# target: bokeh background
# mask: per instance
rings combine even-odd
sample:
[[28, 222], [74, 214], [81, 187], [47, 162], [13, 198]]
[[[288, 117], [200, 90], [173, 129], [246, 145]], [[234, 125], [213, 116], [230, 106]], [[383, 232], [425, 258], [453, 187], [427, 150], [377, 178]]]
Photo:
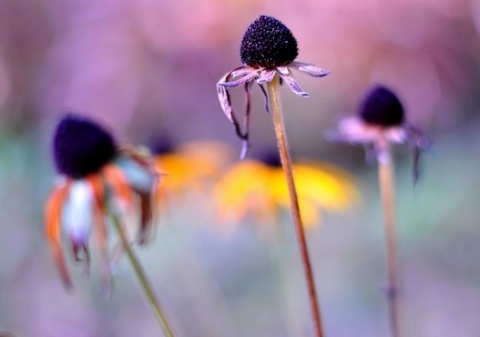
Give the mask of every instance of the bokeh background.
[[[104, 298], [95, 265], [87, 278], [81, 268], [72, 268], [77, 289], [69, 294], [61, 283], [43, 232], [43, 204], [55, 175], [51, 161], [50, 140], [54, 127], [65, 111], [88, 114], [112, 129], [121, 140], [150, 145], [164, 138], [175, 144], [215, 140], [239, 150], [241, 146], [217, 101], [215, 85], [222, 75], [240, 64], [238, 50], [242, 35], [249, 24], [261, 14], [276, 16], [292, 30], [300, 46], [299, 59], [333, 71], [328, 77], [317, 79], [298, 74], [297, 79], [311, 97], [303, 100], [283, 88], [282, 92], [287, 131], [293, 154], [335, 164], [355, 176], [362, 201], [340, 214], [321, 213], [321, 223], [307, 232], [327, 337], [379, 337], [389, 335], [385, 296], [384, 243], [375, 167], [366, 163], [363, 148], [326, 142], [324, 135], [343, 116], [354, 112], [364, 92], [378, 82], [389, 86], [400, 96], [411, 122], [423, 128], [435, 144], [421, 159], [421, 178], [413, 186], [411, 150], [402, 148], [396, 150], [399, 242], [402, 277], [402, 329], [406, 336], [450, 336], [475, 337], [480, 335], [480, 232], [479, 227], [480, 168], [480, 2], [476, 0], [324, 0], [268, 1], [254, 0], [94, 0], [76, 1], [44, 0], [0, 0], [0, 331], [16, 336], [59, 337], [157, 336], [161, 334], [126, 260], [122, 260], [115, 272], [115, 290], [108, 300]], [[139, 253], [179, 337], [196, 336], [313, 336], [295, 235], [287, 212], [282, 213], [275, 236], [260, 234], [254, 219], [247, 219], [227, 236], [214, 224], [211, 207], [204, 196], [186, 194], [172, 200], [159, 222], [154, 243]], [[275, 146], [273, 130], [258, 89], [253, 89], [252, 133], [252, 155]], [[232, 90], [234, 105], [242, 107], [243, 92]]]

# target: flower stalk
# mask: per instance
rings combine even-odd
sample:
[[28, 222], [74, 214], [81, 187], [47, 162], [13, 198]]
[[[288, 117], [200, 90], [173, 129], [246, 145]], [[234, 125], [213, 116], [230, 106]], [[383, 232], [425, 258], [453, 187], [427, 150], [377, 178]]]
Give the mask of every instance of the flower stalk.
[[378, 176], [384, 219], [386, 253], [387, 275], [387, 287], [386, 291], [388, 304], [390, 327], [392, 337], [396, 337], [400, 336], [399, 331], [399, 311], [398, 294], [399, 290], [398, 279], [399, 269], [398, 271], [396, 240], [397, 242], [396, 231], [396, 224], [394, 186], [394, 170], [391, 147], [388, 141], [384, 139], [379, 145], [378, 160]]
[[131, 246], [124, 232], [123, 226], [122, 226], [118, 217], [114, 212], [110, 212], [111, 217], [114, 227], [120, 238], [123, 247], [139, 281], [142, 289], [151, 307], [156, 318], [164, 333], [165, 337], [175, 337], [174, 333], [164, 313], [157, 296], [139, 260]]
[[291, 210], [299, 247], [307, 285], [311, 312], [312, 313], [316, 337], [323, 337], [323, 330], [319, 305], [317, 298], [317, 293], [314, 278], [313, 271], [310, 260], [304, 229], [300, 212], [298, 198], [293, 175], [292, 162], [285, 132], [279, 92], [279, 80], [278, 75], [275, 75], [272, 81], [267, 83], [269, 106], [272, 116], [281, 161], [287, 182], [290, 199]]

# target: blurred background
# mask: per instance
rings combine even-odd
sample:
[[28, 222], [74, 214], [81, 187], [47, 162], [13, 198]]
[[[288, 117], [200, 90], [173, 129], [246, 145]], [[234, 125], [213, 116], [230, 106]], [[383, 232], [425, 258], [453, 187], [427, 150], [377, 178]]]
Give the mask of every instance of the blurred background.
[[[327, 337], [388, 336], [387, 306], [384, 294], [385, 278], [383, 229], [375, 166], [367, 164], [363, 148], [326, 142], [324, 135], [342, 117], [354, 113], [364, 92], [377, 82], [391, 87], [403, 102], [410, 122], [423, 128], [435, 144], [421, 159], [421, 175], [418, 184], [413, 185], [411, 150], [396, 148], [399, 243], [402, 278], [402, 329], [406, 336], [479, 336], [480, 324], [480, 239], [478, 202], [480, 198], [480, 117], [480, 2], [475, 0], [327, 0], [323, 1], [221, 0], [100, 0], [70, 1], [48, 0], [0, 1], [0, 330], [15, 336], [59, 337], [160, 336], [160, 331], [126, 260], [122, 260], [115, 272], [115, 289], [110, 299], [104, 299], [95, 262], [90, 277], [72, 265], [76, 289], [69, 294], [62, 285], [43, 231], [43, 204], [55, 176], [50, 150], [52, 130], [65, 112], [78, 112], [94, 117], [113, 131], [120, 140], [151, 146], [164, 139], [177, 146], [186, 142], [215, 141], [231, 147], [233, 165], [241, 145], [218, 103], [215, 86], [221, 76], [240, 65], [238, 46], [248, 25], [261, 14], [275, 16], [291, 29], [299, 44], [299, 60], [315, 64], [333, 72], [321, 80], [298, 74], [297, 80], [310, 95], [308, 99], [299, 98], [284, 88], [282, 92], [287, 131], [293, 155], [334, 164], [354, 176], [361, 201], [337, 214], [319, 210], [320, 222], [307, 232]], [[215, 211], [205, 194], [186, 193], [172, 196], [159, 221], [154, 243], [138, 252], [179, 337], [196, 336], [314, 336], [295, 237], [288, 211], [279, 212], [274, 234], [256, 230], [263, 225], [253, 218], [246, 218], [227, 234], [215, 220]], [[251, 128], [252, 156], [275, 147], [274, 133], [259, 90], [254, 86]], [[234, 104], [241, 113], [243, 90], [231, 90]]]

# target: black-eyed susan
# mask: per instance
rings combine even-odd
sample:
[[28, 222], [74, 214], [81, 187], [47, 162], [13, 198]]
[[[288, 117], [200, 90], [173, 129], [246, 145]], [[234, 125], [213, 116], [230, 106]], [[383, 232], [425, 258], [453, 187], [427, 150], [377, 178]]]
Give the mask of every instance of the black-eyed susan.
[[[259, 159], [248, 159], [232, 165], [226, 173], [219, 181], [214, 190], [214, 194], [218, 208], [218, 212], [220, 225], [238, 224], [250, 214], [258, 225], [272, 227], [277, 223], [280, 209], [289, 209], [290, 203], [288, 189], [278, 155], [272, 151]], [[293, 170], [296, 183], [300, 209], [304, 226], [312, 229], [319, 224], [319, 215], [321, 210], [328, 212], [342, 212], [353, 206], [360, 199], [354, 177], [343, 170], [331, 164], [309, 160], [293, 163]]]
[[414, 148], [414, 177], [416, 181], [418, 174], [418, 158], [421, 151], [429, 147], [431, 143], [421, 130], [406, 121], [404, 108], [400, 100], [392, 90], [382, 85], [377, 85], [369, 91], [360, 105], [357, 116], [346, 118], [340, 121], [337, 131], [329, 135], [332, 140], [362, 144], [372, 148], [378, 163], [378, 172], [380, 192], [384, 215], [386, 250], [387, 278], [388, 284], [386, 293], [388, 304], [391, 335], [395, 337], [400, 336], [398, 298], [399, 282], [397, 262], [396, 235], [396, 222], [394, 194], [394, 167], [391, 144], [408, 144]]
[[[258, 84], [266, 100], [266, 110], [271, 115], [274, 127], [282, 165], [288, 190], [291, 211], [302, 259], [315, 331], [317, 337], [323, 337], [323, 330], [315, 283], [306, 241], [292, 169], [292, 165], [283, 123], [283, 115], [281, 109], [279, 87], [284, 81], [294, 93], [301, 96], [309, 96], [306, 92], [302, 90], [294, 78], [291, 69], [295, 69], [315, 77], [322, 77], [330, 73], [311, 64], [294, 61], [298, 55], [297, 40], [286, 26], [278, 20], [272, 17], [262, 15], [249, 26], [242, 39], [240, 49], [240, 55], [243, 65], [224, 75], [217, 84], [217, 92], [221, 107], [229, 120], [234, 126], [237, 135], [243, 142], [241, 157], [245, 157], [249, 147], [250, 90], [254, 82]], [[243, 129], [233, 111], [228, 88], [232, 88], [244, 85], [246, 100], [246, 108]], [[265, 83], [268, 89], [263, 88]]]
[[[300, 96], [307, 97], [308, 93], [303, 91], [293, 76], [291, 68], [315, 77], [324, 77], [330, 72], [310, 64], [296, 61], [298, 54], [298, 46], [297, 41], [290, 30], [281, 22], [273, 17], [262, 15], [253, 22], [247, 29], [241, 42], [240, 51], [240, 57], [243, 65], [234, 69], [222, 77], [217, 84], [217, 94], [222, 108], [227, 117], [234, 126], [237, 134], [243, 141], [242, 158], [246, 155], [249, 145], [249, 132], [248, 128], [250, 107], [250, 91], [253, 83], [257, 83], [265, 97], [267, 113], [269, 110], [268, 94], [263, 84], [272, 82], [276, 76], [280, 77], [294, 93]], [[246, 98], [246, 108], [243, 131], [233, 111], [228, 89], [238, 87], [244, 85]]]
[[[110, 283], [109, 253], [107, 243], [107, 224], [112, 223], [120, 239], [121, 245], [128, 257], [165, 336], [173, 337], [174, 333], [165, 317], [155, 293], [142, 267], [131, 246], [133, 239], [128, 236], [128, 227], [136, 233], [138, 243], [142, 245], [146, 242], [151, 225], [152, 209], [152, 200], [158, 176], [151, 155], [143, 149], [132, 147], [119, 147], [115, 140], [109, 132], [94, 121], [78, 115], [70, 114], [62, 119], [56, 128], [53, 140], [53, 152], [55, 164], [59, 175], [57, 181], [46, 202], [45, 211], [46, 232], [63, 279], [67, 287], [72, 287], [72, 282], [65, 261], [62, 247], [63, 235], [67, 236], [76, 260], [85, 259], [88, 267], [90, 259], [89, 241], [92, 231], [96, 236], [98, 247], [103, 259], [107, 279]], [[125, 220], [131, 217], [135, 220], [131, 223]]]
[[157, 175], [151, 157], [139, 148], [129, 147], [120, 148], [109, 132], [93, 121], [79, 115], [69, 114], [62, 119], [56, 128], [53, 140], [53, 154], [56, 168], [59, 175], [46, 203], [45, 210], [46, 231], [63, 279], [67, 286], [73, 286], [66, 266], [62, 245], [62, 236], [66, 236], [77, 262], [83, 259], [89, 264], [90, 257], [89, 243], [92, 231], [95, 235], [99, 250], [108, 266], [107, 225], [109, 216], [114, 213], [121, 218], [128, 214], [139, 214], [139, 221], [128, 225], [138, 234], [137, 241], [141, 244], [146, 242], [151, 224], [152, 207], [151, 200], [156, 183]]
[[360, 105], [356, 116], [343, 118], [339, 123], [336, 131], [330, 133], [328, 138], [335, 141], [347, 142], [357, 144], [362, 144], [373, 149], [375, 156], [379, 161], [384, 160], [385, 152], [388, 148], [390, 144], [409, 144], [414, 150], [414, 176], [416, 181], [418, 174], [418, 159], [421, 151], [431, 147], [431, 142], [424, 134], [421, 129], [411, 124], [406, 120], [404, 108], [396, 94], [390, 89], [383, 85], [379, 85], [372, 88], [366, 95]]

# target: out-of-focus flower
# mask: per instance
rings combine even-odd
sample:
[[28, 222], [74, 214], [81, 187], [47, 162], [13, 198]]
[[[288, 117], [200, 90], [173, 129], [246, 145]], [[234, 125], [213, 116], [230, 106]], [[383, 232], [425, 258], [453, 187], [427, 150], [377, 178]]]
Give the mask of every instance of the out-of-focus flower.
[[[219, 222], [223, 224], [238, 224], [250, 214], [258, 223], [272, 226], [276, 221], [280, 209], [288, 209], [290, 201], [288, 189], [278, 156], [270, 152], [260, 160], [250, 159], [234, 164], [219, 181], [215, 188], [214, 193], [218, 208]], [[306, 227], [312, 228], [319, 224], [319, 217], [320, 209], [331, 212], [341, 212], [353, 206], [359, 197], [354, 178], [344, 171], [331, 164], [313, 161], [293, 163], [293, 168], [302, 218]]]
[[[125, 229], [135, 230], [138, 235], [137, 241], [143, 245], [147, 240], [151, 224], [152, 208], [151, 200], [156, 184], [157, 176], [152, 159], [145, 150], [132, 147], [119, 148], [112, 136], [103, 128], [93, 121], [81, 116], [70, 114], [63, 118], [57, 126], [53, 140], [53, 151], [55, 163], [59, 176], [46, 202], [45, 211], [46, 232], [65, 284], [71, 288], [72, 282], [66, 264], [62, 247], [62, 233], [68, 237], [76, 261], [85, 260], [88, 268], [90, 260], [89, 244], [91, 232], [93, 232], [105, 267], [107, 280], [110, 280], [108, 242], [107, 241], [107, 223], [110, 216], [114, 215], [121, 218]], [[124, 221], [131, 216], [139, 216], [138, 221]]]
[[205, 196], [214, 181], [218, 179], [226, 166], [231, 162], [233, 157], [231, 149], [224, 144], [212, 141], [202, 141], [182, 144], [175, 146], [165, 141], [160, 141], [153, 145], [152, 150], [155, 154], [154, 158], [156, 169], [162, 176], [155, 197], [156, 204], [163, 206], [170, 200], [175, 200], [179, 197], [185, 196], [186, 193], [192, 193]]
[[380, 85], [375, 87], [367, 93], [359, 108], [357, 116], [348, 117], [341, 120], [336, 131], [330, 133], [327, 137], [331, 140], [361, 144], [372, 148], [377, 160], [381, 160], [389, 144], [408, 144], [414, 148], [414, 161], [413, 168], [415, 181], [418, 176], [418, 161], [421, 151], [431, 147], [431, 141], [426, 137], [421, 129], [408, 123], [405, 118], [405, 114], [403, 106], [397, 96], [387, 87]]
[[[325, 77], [329, 72], [311, 64], [295, 61], [298, 54], [297, 41], [291, 32], [285, 25], [275, 18], [262, 15], [249, 26], [242, 39], [240, 50], [240, 55], [243, 65], [234, 69], [222, 77], [217, 84], [217, 94], [222, 108], [227, 117], [234, 126], [238, 137], [243, 140], [242, 158], [246, 155], [249, 145], [248, 141], [249, 135], [250, 90], [254, 82], [258, 84], [266, 100], [266, 110], [269, 112], [267, 92], [262, 84], [272, 81], [276, 75], [280, 76], [281, 81], [284, 81], [295, 94], [305, 97], [309, 94], [302, 90], [294, 78], [291, 69], [295, 69], [315, 77]], [[234, 113], [231, 104], [230, 96], [227, 89], [240, 86], [244, 84], [246, 100], [246, 109], [243, 130]]]

